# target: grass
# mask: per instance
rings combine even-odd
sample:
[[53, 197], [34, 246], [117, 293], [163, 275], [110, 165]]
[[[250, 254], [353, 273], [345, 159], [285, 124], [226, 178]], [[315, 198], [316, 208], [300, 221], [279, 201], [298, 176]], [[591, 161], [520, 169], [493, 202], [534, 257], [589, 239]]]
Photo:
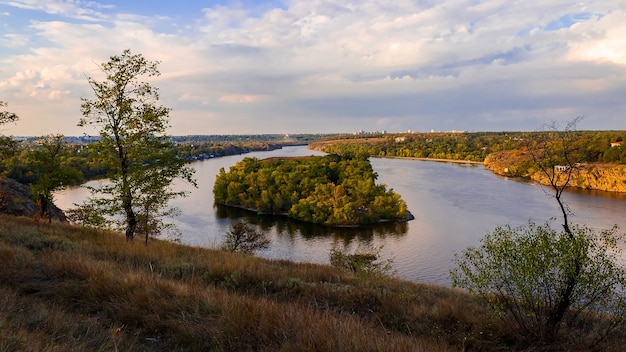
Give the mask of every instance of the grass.
[[[528, 343], [518, 339], [471, 296], [457, 290], [408, 282], [387, 277], [353, 275], [328, 266], [265, 259], [215, 250], [189, 247], [154, 239], [146, 247], [142, 241], [126, 242], [122, 234], [88, 229], [70, 225], [37, 223], [30, 219], [0, 215], [0, 351], [451, 351], [514, 350], [528, 347]], [[611, 341], [617, 347], [623, 341]]]

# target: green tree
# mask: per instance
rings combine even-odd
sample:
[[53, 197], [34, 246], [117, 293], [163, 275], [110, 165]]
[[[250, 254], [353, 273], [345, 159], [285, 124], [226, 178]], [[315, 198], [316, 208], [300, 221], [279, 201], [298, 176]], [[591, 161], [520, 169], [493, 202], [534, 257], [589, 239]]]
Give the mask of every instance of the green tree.
[[[520, 334], [532, 340], [551, 343], [557, 340], [563, 322], [573, 329], [580, 328], [591, 336], [591, 341], [597, 342], [608, 334], [623, 326], [625, 311], [624, 291], [626, 287], [626, 271], [618, 264], [619, 252], [617, 245], [619, 239], [615, 228], [598, 233], [586, 227], [573, 226], [570, 233], [554, 230], [548, 224], [538, 225], [531, 222], [526, 226], [517, 228], [499, 227], [482, 239], [480, 246], [467, 248], [462, 254], [456, 254], [457, 267], [451, 272], [452, 285], [465, 288], [487, 301], [501, 319], [508, 325], [515, 326]], [[575, 286], [571, 282], [571, 277], [575, 277]]]
[[96, 208], [111, 216], [121, 216], [123, 220], [118, 227], [124, 230], [127, 240], [132, 240], [138, 232], [138, 227], [141, 220], [139, 214], [144, 212], [144, 224], [140, 229], [148, 235], [157, 229], [146, 225], [150, 218], [160, 214], [154, 209], [163, 209], [171, 199], [185, 194], [172, 191], [171, 185], [174, 179], [181, 178], [195, 185], [192, 169], [185, 165], [183, 159], [177, 157], [171, 138], [166, 132], [170, 109], [157, 104], [159, 99], [158, 89], [139, 79], [144, 76], [151, 77], [160, 75], [157, 68], [158, 62], [148, 61], [141, 54], [133, 55], [130, 50], [126, 50], [119, 56], [112, 56], [109, 61], [100, 65], [106, 79], [100, 82], [89, 76], [88, 81], [95, 95], [94, 99], [82, 99], [81, 111], [83, 115], [79, 122], [79, 126], [93, 125], [100, 128], [99, 136], [100, 140], [90, 146], [109, 168], [108, 177], [112, 183], [96, 188], [91, 188], [93, 196], [100, 195], [99, 201], [89, 204], [102, 206]]
[[530, 221], [528, 226], [515, 229], [508, 227], [500, 227], [482, 239], [480, 247], [471, 247], [456, 256], [456, 268], [451, 271], [452, 285], [468, 289], [488, 301], [502, 319], [513, 324], [524, 336], [547, 343], [556, 342], [564, 323], [582, 334], [586, 333], [595, 334], [594, 342], [618, 328], [623, 327], [626, 320], [626, 272], [618, 260], [620, 253], [617, 243], [621, 238], [616, 228], [598, 233], [583, 226], [572, 226], [569, 222], [569, 210], [562, 198], [565, 189], [574, 177], [580, 155], [572, 143], [576, 124], [581, 119], [575, 119], [564, 131], [544, 140], [536, 141], [531, 152], [536, 168], [547, 177], [563, 217], [562, 230], [557, 232], [548, 225], [538, 226]]
[[[0, 125], [10, 122], [13, 122], [19, 120], [19, 117], [14, 113], [7, 111], [0, 111]], [[0, 108], [4, 108], [8, 105], [5, 101], [0, 101]]]
[[[0, 134], [0, 160], [4, 161], [6, 159], [12, 155], [18, 148], [18, 143], [11, 138]], [[18, 121], [19, 117], [14, 113], [8, 111], [0, 110], [0, 126], [6, 123]], [[5, 101], [0, 101], [0, 108], [5, 108], [8, 104]], [[0, 171], [2, 171], [1, 167]]]
[[33, 173], [34, 180], [30, 185], [33, 197], [39, 207], [39, 215], [43, 218], [47, 216], [50, 223], [51, 220], [49, 213], [50, 207], [53, 203], [53, 192], [63, 189], [69, 185], [76, 184], [82, 179], [82, 175], [79, 170], [69, 165], [67, 157], [69, 150], [64, 141], [65, 136], [58, 134], [41, 137], [36, 140], [35, 145], [27, 154], [27, 159], [26, 164]]

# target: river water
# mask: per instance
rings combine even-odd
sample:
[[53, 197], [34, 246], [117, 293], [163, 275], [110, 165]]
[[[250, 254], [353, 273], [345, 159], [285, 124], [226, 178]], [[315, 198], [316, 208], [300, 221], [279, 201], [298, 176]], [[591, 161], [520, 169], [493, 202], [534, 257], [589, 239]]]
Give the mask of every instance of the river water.
[[[263, 257], [286, 259], [301, 262], [328, 263], [329, 252], [333, 246], [353, 250], [360, 246], [382, 246], [381, 255], [384, 259], [391, 259], [398, 277], [414, 281], [445, 285], [450, 285], [449, 272], [454, 263], [454, 254], [470, 246], [478, 246], [480, 238], [498, 226], [508, 225], [517, 226], [526, 224], [530, 220], [540, 224], [550, 220], [555, 229], [560, 226], [560, 211], [548, 188], [527, 181], [497, 176], [483, 169], [482, 165], [396, 159], [371, 159], [373, 167], [378, 174], [378, 183], [384, 183], [402, 196], [416, 220], [407, 223], [378, 225], [354, 229], [336, 229], [294, 221], [283, 217], [259, 216], [246, 211], [213, 206], [212, 190], [216, 175], [223, 166], [226, 170], [245, 157], [317, 155], [324, 154], [302, 147], [287, 147], [279, 150], [216, 158], [192, 163], [199, 188], [182, 184], [177, 187], [191, 191], [189, 197], [175, 200], [172, 204], [180, 209], [182, 214], [173, 220], [182, 234], [180, 239], [183, 244], [206, 247], [218, 247], [232, 223], [242, 217], [270, 235], [272, 242], [271, 247], [256, 254]], [[610, 228], [616, 223], [622, 231], [626, 230], [626, 195], [594, 191], [576, 190], [564, 193], [563, 198], [572, 211], [569, 222], [583, 224], [598, 229]], [[58, 192], [55, 196], [55, 203], [62, 209], [69, 208], [85, 199], [88, 194], [85, 188], [77, 187]]]

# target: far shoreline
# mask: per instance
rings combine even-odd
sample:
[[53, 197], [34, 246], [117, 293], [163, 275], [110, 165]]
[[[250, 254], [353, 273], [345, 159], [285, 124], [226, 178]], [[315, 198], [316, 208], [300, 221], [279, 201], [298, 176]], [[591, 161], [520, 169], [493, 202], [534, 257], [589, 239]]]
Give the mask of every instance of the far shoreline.
[[469, 164], [484, 165], [484, 162], [464, 160], [449, 159], [435, 158], [430, 158], [410, 157], [388, 156], [371, 156], [376, 158], [399, 159], [413, 160], [422, 161], [426, 161], [441, 162], [450, 163]]

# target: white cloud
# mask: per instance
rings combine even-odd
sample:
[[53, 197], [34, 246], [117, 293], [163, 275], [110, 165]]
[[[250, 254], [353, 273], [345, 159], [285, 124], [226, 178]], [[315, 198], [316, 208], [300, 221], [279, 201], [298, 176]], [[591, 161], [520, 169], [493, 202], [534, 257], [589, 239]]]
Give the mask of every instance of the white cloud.
[[[401, 0], [386, 4], [372, 0], [352, 1], [290, 0], [284, 8], [250, 9], [237, 4], [196, 10], [196, 18], [187, 18], [185, 23], [173, 23], [174, 13], [151, 16], [140, 13], [111, 13], [111, 7], [95, 2], [21, 0], [1, 3], [59, 16], [53, 21], [33, 20], [28, 28], [14, 28], [0, 38], [1, 45], [23, 50], [0, 60], [0, 97], [21, 108], [31, 103], [49, 112], [63, 106], [59, 112], [68, 127], [76, 124], [80, 97], [91, 95], [84, 75], [99, 75], [97, 64], [129, 48], [151, 60], [160, 60], [162, 76], [154, 80], [165, 104], [174, 108], [172, 124], [183, 134], [190, 124], [185, 118], [202, 124], [203, 116], [209, 116], [213, 134], [251, 127], [260, 132], [272, 132], [274, 128], [314, 128], [318, 131], [365, 129], [385, 129], [385, 125], [415, 124], [401, 129], [437, 128], [472, 129], [506, 129], [507, 123], [522, 127], [524, 112], [528, 113], [527, 129], [535, 129], [542, 115], [549, 120], [576, 112], [612, 116], [625, 113], [623, 104], [610, 103], [626, 89], [625, 59], [626, 13], [618, 1], [608, 0], [579, 3], [563, 0], [536, 2], [512, 0], [418, 2]], [[42, 123], [30, 125], [24, 119], [19, 124], [21, 133], [43, 127]], [[157, 30], [157, 24], [179, 29], [174, 33]], [[613, 119], [606, 118], [606, 128], [618, 128]]]
[[601, 62], [610, 62], [618, 64], [626, 65], [626, 12], [617, 12], [608, 14], [597, 20], [593, 20], [582, 23], [578, 23], [571, 28], [572, 34], [572, 38], [568, 44], [570, 48], [568, 58], [571, 60], [585, 60]]
[[0, 46], [1, 46], [5, 48], [14, 48], [23, 46], [27, 44], [28, 42], [28, 37], [24, 35], [16, 34], [4, 34], [0, 39]]
[[4, 1], [0, 2], [18, 8], [30, 10], [41, 11], [49, 14], [66, 16], [67, 17], [91, 21], [102, 19], [102, 14], [97, 10], [108, 8], [111, 6], [102, 5], [92, 1], [85, 1], [75, 0], [77, 1], [67, 0], [13, 0], [11, 1]]

